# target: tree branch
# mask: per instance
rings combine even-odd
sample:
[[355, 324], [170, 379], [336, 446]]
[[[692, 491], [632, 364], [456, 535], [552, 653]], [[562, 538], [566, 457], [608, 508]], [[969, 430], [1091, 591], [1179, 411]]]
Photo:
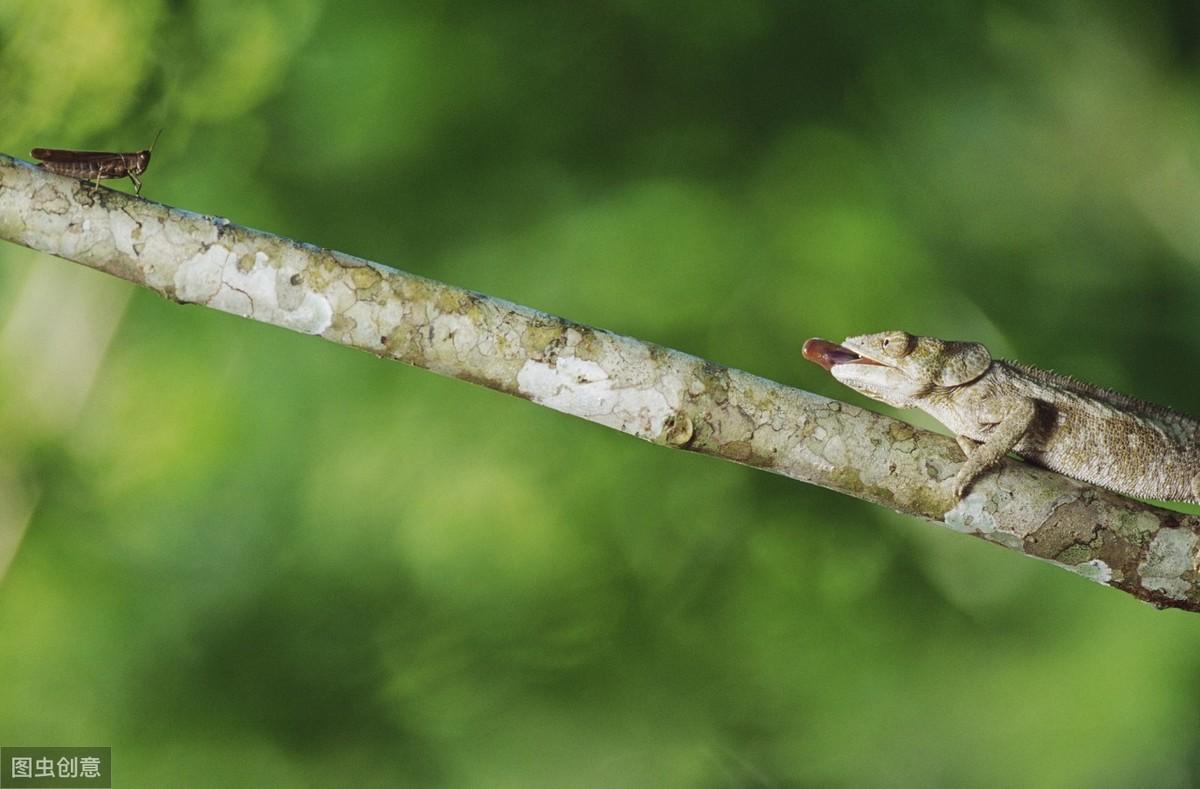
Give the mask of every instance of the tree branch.
[[1157, 605], [1200, 611], [1197, 559], [1200, 519], [1125, 498], [1010, 459], [981, 479], [963, 501], [955, 503], [950, 492], [962, 456], [954, 441], [896, 420], [663, 347], [622, 336], [342, 254], [53, 174], [0, 154], [0, 237], [137, 283], [177, 302], [198, 304], [300, 332], [515, 395], [659, 444], [734, 461], [844, 493], [1049, 561]]

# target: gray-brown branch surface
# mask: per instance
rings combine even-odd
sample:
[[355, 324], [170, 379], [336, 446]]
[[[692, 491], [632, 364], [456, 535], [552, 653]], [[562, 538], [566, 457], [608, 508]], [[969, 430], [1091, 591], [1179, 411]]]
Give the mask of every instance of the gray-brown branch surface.
[[1130, 499], [1010, 459], [982, 478], [963, 500], [955, 502], [950, 491], [963, 455], [953, 440], [894, 419], [678, 352], [346, 255], [52, 174], [0, 153], [0, 237], [140, 284], [176, 302], [197, 304], [279, 326], [495, 389], [666, 446], [723, 458], [854, 496], [1054, 563], [1158, 606], [1200, 611], [1200, 519]]

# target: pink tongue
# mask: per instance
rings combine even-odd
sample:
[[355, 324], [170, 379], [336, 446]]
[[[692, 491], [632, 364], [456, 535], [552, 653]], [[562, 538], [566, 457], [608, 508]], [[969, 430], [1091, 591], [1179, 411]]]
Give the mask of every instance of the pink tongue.
[[806, 341], [802, 351], [804, 358], [821, 366], [828, 371], [835, 365], [851, 363], [874, 364], [878, 363], [860, 356], [855, 352], [840, 345], [822, 339], [814, 338]]

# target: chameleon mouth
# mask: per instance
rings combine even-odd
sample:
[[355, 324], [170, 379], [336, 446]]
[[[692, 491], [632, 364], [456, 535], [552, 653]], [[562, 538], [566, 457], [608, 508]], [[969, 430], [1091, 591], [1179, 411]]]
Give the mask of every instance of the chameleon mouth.
[[818, 338], [808, 339], [804, 344], [802, 352], [805, 359], [819, 365], [828, 371], [835, 365], [844, 364], [859, 364], [882, 365], [878, 362], [863, 356], [843, 346]]

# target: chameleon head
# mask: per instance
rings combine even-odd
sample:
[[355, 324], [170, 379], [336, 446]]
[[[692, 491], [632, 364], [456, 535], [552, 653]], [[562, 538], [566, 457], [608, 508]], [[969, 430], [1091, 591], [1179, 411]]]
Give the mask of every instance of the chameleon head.
[[899, 407], [911, 407], [913, 400], [924, 396], [934, 389], [956, 387], [978, 379], [991, 366], [992, 358], [986, 347], [979, 343], [943, 340], [931, 337], [915, 336], [902, 331], [890, 331], [847, 338], [841, 347], [853, 353], [857, 358], [832, 364], [830, 373], [840, 382], [871, 398]]

